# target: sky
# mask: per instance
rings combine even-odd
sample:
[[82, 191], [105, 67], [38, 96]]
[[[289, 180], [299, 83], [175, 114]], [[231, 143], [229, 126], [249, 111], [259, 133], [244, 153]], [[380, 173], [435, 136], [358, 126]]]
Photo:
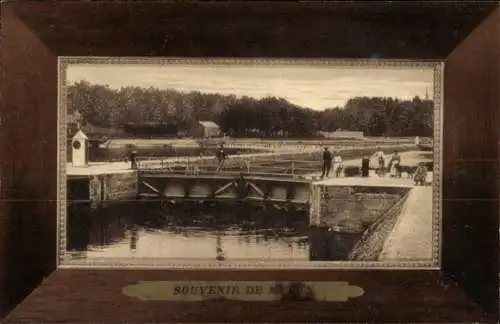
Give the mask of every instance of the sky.
[[424, 98], [427, 90], [431, 99], [433, 95], [433, 69], [401, 68], [386, 68], [346, 67], [330, 65], [304, 64], [299, 65], [250, 63], [244, 64], [190, 64], [170, 62], [166, 64], [70, 64], [67, 69], [66, 78], [68, 85], [83, 80], [96, 84], [108, 85], [112, 88], [118, 89], [124, 86], [156, 87], [162, 89], [170, 88], [185, 92], [194, 91], [209, 93], [233, 94], [239, 97], [245, 95], [258, 99], [268, 96], [282, 97], [296, 105], [317, 110], [336, 107], [343, 107], [347, 100], [356, 96], [396, 97], [402, 99], [410, 99], [416, 96]]

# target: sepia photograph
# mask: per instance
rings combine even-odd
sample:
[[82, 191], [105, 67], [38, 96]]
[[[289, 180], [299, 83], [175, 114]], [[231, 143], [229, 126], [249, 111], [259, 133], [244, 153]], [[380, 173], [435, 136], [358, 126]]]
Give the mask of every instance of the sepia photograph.
[[183, 59], [59, 57], [59, 166], [60, 172], [59, 261], [62, 266], [107, 266], [297, 268], [377, 267], [434, 268], [439, 266], [440, 245], [441, 153], [441, 62], [367, 60]]

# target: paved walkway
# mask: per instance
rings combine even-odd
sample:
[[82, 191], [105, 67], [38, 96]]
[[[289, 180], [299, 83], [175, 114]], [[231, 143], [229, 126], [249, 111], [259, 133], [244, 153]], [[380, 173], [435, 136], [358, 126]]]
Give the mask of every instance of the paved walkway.
[[382, 187], [414, 187], [414, 183], [412, 179], [405, 178], [404, 176], [401, 178], [393, 178], [388, 176], [382, 177], [378, 176], [372, 171], [369, 177], [351, 177], [347, 178], [343, 177], [335, 178], [336, 177], [320, 180], [313, 183], [316, 185], [347, 186], [359, 186]]
[[127, 173], [131, 173], [136, 171], [131, 168], [131, 164], [128, 162], [112, 162], [108, 163], [104, 162], [102, 163], [91, 163], [87, 166], [79, 167], [74, 166], [70, 163], [67, 164], [66, 174], [69, 176], [86, 176], [106, 174]]
[[432, 247], [433, 237], [432, 224], [433, 216], [432, 187], [414, 187], [410, 192], [407, 200], [403, 206], [402, 210], [397, 222], [388, 237], [385, 243], [380, 256], [380, 261], [428, 261], [432, 259]]

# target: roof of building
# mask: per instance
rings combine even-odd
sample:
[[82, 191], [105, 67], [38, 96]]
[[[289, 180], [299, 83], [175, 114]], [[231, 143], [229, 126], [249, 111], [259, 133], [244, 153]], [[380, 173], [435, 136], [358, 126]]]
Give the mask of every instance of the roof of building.
[[361, 131], [354, 131], [346, 130], [339, 128], [335, 130], [334, 133], [364, 133]]
[[78, 130], [78, 131], [73, 137], [74, 140], [86, 140], [89, 138], [81, 131], [83, 130]]
[[199, 121], [199, 123], [202, 127], [209, 128], [220, 128], [219, 125], [212, 121]]

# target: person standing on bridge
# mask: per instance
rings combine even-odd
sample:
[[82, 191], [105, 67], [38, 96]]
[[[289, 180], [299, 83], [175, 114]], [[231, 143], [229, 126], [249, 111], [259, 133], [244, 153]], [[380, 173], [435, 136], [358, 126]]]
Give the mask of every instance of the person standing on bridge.
[[226, 159], [227, 155], [224, 149], [223, 144], [221, 144], [219, 150], [218, 150], [216, 155], [218, 162], [217, 171], [219, 171], [223, 169], [224, 163]]
[[370, 164], [370, 158], [367, 156], [366, 156], [362, 158], [362, 164], [361, 169], [362, 177], [367, 177], [369, 176]]
[[336, 177], [340, 177], [343, 167], [343, 162], [342, 158], [338, 152], [337, 151], [333, 159], [333, 170], [335, 174]]
[[330, 151], [325, 146], [323, 153], [323, 160], [322, 173], [321, 178], [328, 177], [331, 169], [332, 167], [332, 155]]
[[389, 163], [390, 176], [393, 177], [401, 177], [400, 162], [401, 164], [401, 157], [396, 150], [393, 154]]
[[129, 157], [131, 164], [131, 168], [133, 169], [137, 169], [137, 163], [136, 159], [137, 157], [137, 153], [136, 151], [132, 151], [129, 156]]
[[379, 147], [377, 151], [374, 154], [374, 155], [377, 160], [378, 164], [377, 173], [380, 177], [384, 176], [385, 172], [385, 155], [381, 148]]

